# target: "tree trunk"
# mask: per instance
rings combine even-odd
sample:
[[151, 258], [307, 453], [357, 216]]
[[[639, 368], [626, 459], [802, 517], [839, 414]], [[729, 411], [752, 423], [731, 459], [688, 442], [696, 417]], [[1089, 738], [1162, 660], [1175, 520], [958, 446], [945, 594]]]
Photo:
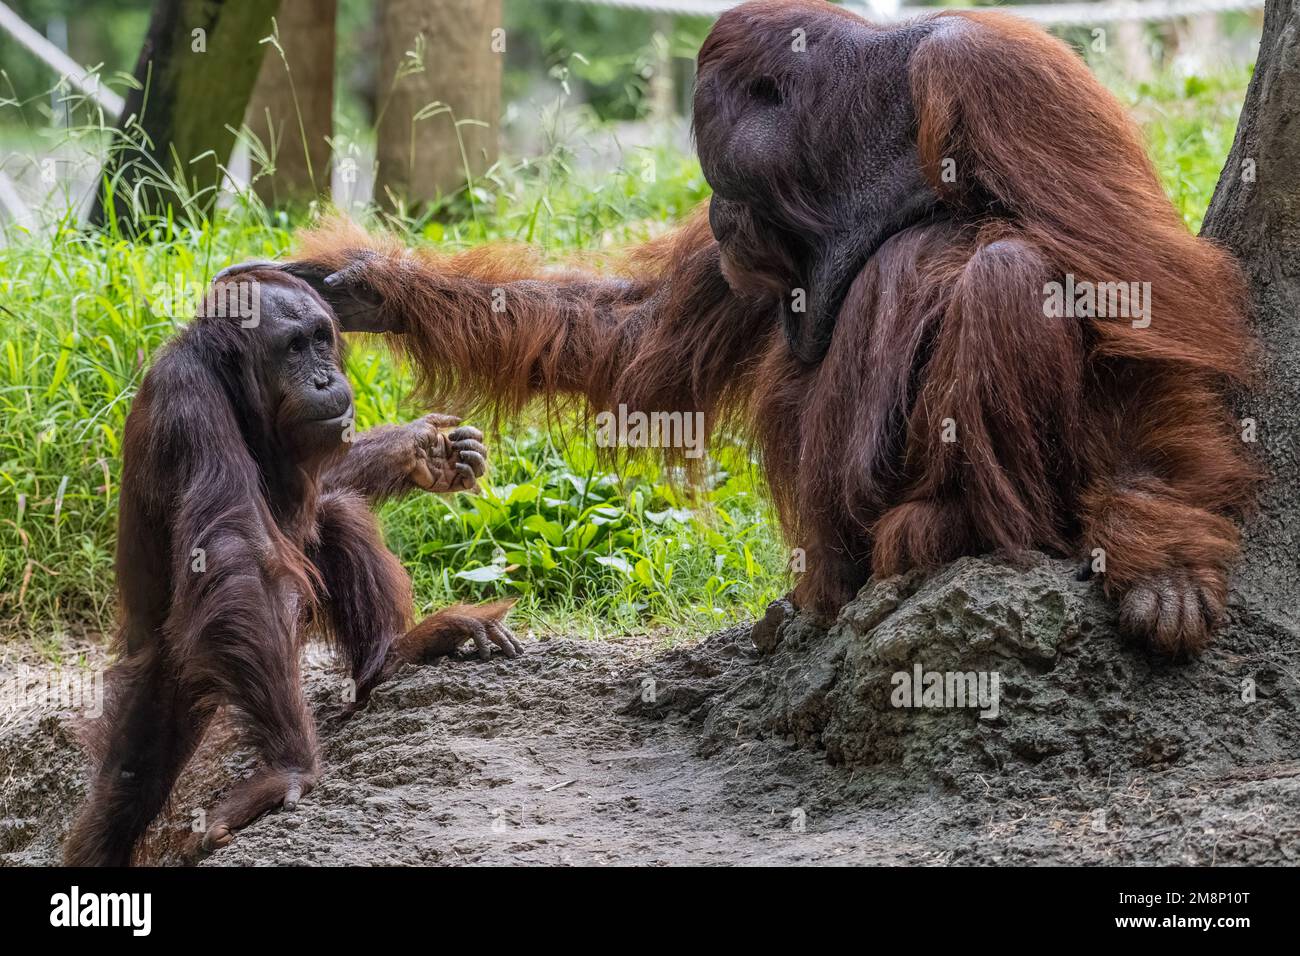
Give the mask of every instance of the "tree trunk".
[[380, 119], [378, 127], [376, 201], [392, 208], [404, 201], [414, 207], [456, 192], [496, 162], [504, 36], [502, 25], [501, 0], [386, 0], [381, 15]]
[[117, 221], [130, 232], [145, 226], [139, 216], [166, 215], [169, 206], [179, 218], [187, 201], [192, 211], [207, 211], [215, 200], [222, 176], [219, 167], [227, 162], [266, 47], [258, 41], [268, 35], [279, 0], [157, 0], [134, 74], [139, 87], [130, 91], [117, 127], [124, 135], [115, 142], [103, 168], [90, 221], [99, 226], [107, 221], [106, 192], [111, 192]]
[[272, 168], [254, 180], [254, 188], [263, 202], [270, 206], [308, 202], [320, 196], [328, 196], [334, 83], [336, 0], [281, 0], [276, 22], [280, 51], [270, 46], [264, 56], [247, 114], [247, 124], [266, 149]]
[[671, 49], [673, 30], [673, 18], [669, 13], [655, 15], [653, 22], [655, 53], [655, 62], [649, 84], [647, 117], [653, 122], [668, 123], [674, 114], [676, 98], [674, 90], [673, 61]]
[[1204, 220], [1203, 235], [1222, 244], [1241, 260], [1250, 284], [1256, 331], [1262, 343], [1261, 385], [1239, 402], [1240, 418], [1254, 420], [1261, 459], [1270, 474], [1258, 514], [1246, 527], [1244, 558], [1237, 575], [1236, 590], [1260, 612], [1294, 629], [1300, 624], [1300, 478], [1300, 416], [1296, 415], [1300, 399], [1300, 0], [1268, 0], [1256, 68], [1246, 97], [1233, 146]]

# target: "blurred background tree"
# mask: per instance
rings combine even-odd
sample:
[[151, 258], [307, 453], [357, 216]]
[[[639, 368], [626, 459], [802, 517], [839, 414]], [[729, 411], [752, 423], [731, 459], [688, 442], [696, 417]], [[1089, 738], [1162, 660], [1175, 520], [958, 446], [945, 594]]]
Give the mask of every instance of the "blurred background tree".
[[502, 68], [508, 45], [500, 0], [384, 0], [380, 5], [380, 79], [392, 83], [378, 95], [376, 199], [388, 208], [427, 204], [471, 184], [497, 161]]
[[[708, 18], [677, 18], [560, 0], [259, 0], [225, 4], [199, 0], [15, 0], [8, 4], [21, 19], [128, 97], [124, 117], [107, 116], [128, 132], [107, 168], [121, 191], [133, 188], [135, 168], [185, 180], [180, 184], [210, 199], [242, 120], [253, 145], [251, 176], [256, 193], [271, 206], [299, 205], [327, 195], [341, 165], [389, 206], [424, 203], [454, 193], [492, 167], [502, 139], [521, 153], [545, 138], [538, 124], [545, 105], [560, 96], [599, 123], [682, 117], [688, 109], [694, 54], [709, 25]], [[51, 92], [58, 75], [9, 35], [0, 31], [0, 149], [15, 151], [49, 130], [83, 126], [92, 119], [77, 100]], [[177, 203], [177, 195], [157, 194], [157, 201]]]
[[246, 113], [247, 127], [265, 151], [269, 171], [252, 183], [258, 195], [269, 207], [306, 202], [329, 192], [334, 92], [337, 0], [280, 0], [271, 36]]
[[279, 0], [245, 0], [239, 3], [215, 4], [207, 0], [156, 0], [117, 125], [120, 139], [107, 154], [90, 219], [98, 225], [112, 219], [131, 232], [137, 230], [136, 211], [155, 215], [178, 214], [191, 202], [203, 210], [213, 205], [256, 78], [265, 47], [258, 41], [268, 30]]

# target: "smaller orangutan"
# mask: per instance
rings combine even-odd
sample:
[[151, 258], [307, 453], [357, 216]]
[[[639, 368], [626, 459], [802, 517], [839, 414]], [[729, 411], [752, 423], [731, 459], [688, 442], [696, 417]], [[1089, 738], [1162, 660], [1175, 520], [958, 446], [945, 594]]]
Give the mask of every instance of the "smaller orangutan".
[[[511, 658], [523, 648], [502, 621], [511, 602], [448, 607], [411, 626], [412, 595], [409, 577], [383, 543], [371, 505], [419, 489], [437, 492], [473, 490], [487, 463], [481, 433], [437, 414], [400, 426], [381, 426], [352, 438], [353, 394], [343, 372], [339, 332], [331, 310], [307, 284], [281, 271], [253, 269], [219, 276], [198, 317], [167, 347], [145, 378], [126, 422], [116, 566], [121, 618], [106, 710], [91, 744], [99, 763], [84, 807], [65, 844], [65, 860], [72, 865], [127, 865], [143, 832], [161, 809], [219, 705], [229, 705], [261, 763], [255, 774], [234, 784], [186, 849], [195, 856], [229, 844], [235, 831], [277, 805], [291, 810], [318, 778], [317, 735], [299, 680], [299, 648], [312, 623], [319, 625], [349, 669], [359, 703], [400, 665], [450, 653], [471, 640], [485, 659], [494, 645]], [[233, 301], [257, 306], [247, 312], [224, 307]]]

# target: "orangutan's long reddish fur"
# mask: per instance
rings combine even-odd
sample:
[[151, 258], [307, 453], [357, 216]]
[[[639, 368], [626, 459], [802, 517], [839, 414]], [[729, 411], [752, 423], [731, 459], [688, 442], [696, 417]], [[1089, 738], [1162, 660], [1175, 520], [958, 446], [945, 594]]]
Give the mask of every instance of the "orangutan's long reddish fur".
[[[1003, 14], [947, 14], [910, 61], [919, 153], [931, 183], [955, 214], [951, 221], [913, 227], [885, 242], [852, 286], [825, 359], [810, 367], [793, 358], [768, 302], [731, 292], [706, 217], [698, 212], [675, 232], [632, 251], [618, 277], [548, 271], [525, 249], [492, 245], [451, 257], [406, 250], [336, 221], [302, 238], [300, 256], [326, 269], [354, 262], [358, 248], [379, 251], [364, 280], [382, 294], [435, 404], [471, 394], [498, 412], [514, 412], [535, 396], [584, 398], [596, 409], [703, 410], [709, 428], [741, 427], [757, 447], [788, 541], [807, 550], [807, 571], [795, 589], [798, 602], [831, 614], [868, 579], [988, 550], [1040, 548], [1083, 557], [1104, 548], [1106, 589], [1121, 598], [1126, 622], [1166, 650], [1196, 649], [1210, 630], [1190, 623], [1198, 608], [1211, 623], [1223, 612], [1228, 570], [1238, 550], [1237, 519], [1250, 500], [1253, 476], [1224, 397], [1252, 365], [1242, 276], [1226, 253], [1189, 233], [1161, 189], [1136, 129], [1118, 104], [1068, 48], [1036, 28]], [[1151, 282], [1151, 326], [1135, 329], [1129, 319], [1046, 318], [1043, 285], [1068, 273], [1082, 280]], [[956, 160], [957, 184], [943, 182], [941, 160]], [[747, 285], [761, 285], [768, 268], [753, 262]], [[956, 421], [957, 442], [940, 441], [945, 419]]]

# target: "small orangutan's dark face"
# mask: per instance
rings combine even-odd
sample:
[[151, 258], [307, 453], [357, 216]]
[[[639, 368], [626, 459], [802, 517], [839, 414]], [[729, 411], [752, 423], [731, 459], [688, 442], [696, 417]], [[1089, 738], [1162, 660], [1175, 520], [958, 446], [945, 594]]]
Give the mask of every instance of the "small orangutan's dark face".
[[263, 283], [261, 287], [261, 321], [258, 328], [265, 363], [262, 379], [267, 405], [273, 412], [275, 427], [286, 447], [299, 457], [312, 458], [346, 451], [354, 414], [352, 390], [341, 368], [341, 355], [337, 329], [332, 315], [316, 295], [305, 288], [299, 290], [279, 284]]

